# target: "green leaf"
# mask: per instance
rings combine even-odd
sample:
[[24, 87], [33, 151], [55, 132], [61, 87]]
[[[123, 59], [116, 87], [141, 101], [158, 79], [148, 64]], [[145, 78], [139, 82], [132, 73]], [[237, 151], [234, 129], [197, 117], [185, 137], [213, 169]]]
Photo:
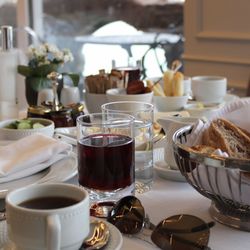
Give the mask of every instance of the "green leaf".
[[28, 84], [34, 91], [38, 92], [42, 89], [51, 87], [51, 80], [50, 80], [45, 77], [27, 77], [25, 80], [27, 85]]
[[22, 65], [18, 65], [17, 69], [18, 73], [26, 77], [29, 77], [33, 75], [33, 70], [28, 66]]
[[42, 65], [33, 69], [33, 74], [34, 72], [33, 76], [42, 77], [47, 77], [47, 75], [53, 71], [56, 71], [57, 72], [59, 65], [57, 64], [45, 64], [47, 65]]
[[17, 68], [18, 73], [26, 77], [47, 77], [47, 75], [53, 71], [58, 71], [59, 65], [57, 64], [45, 64], [47, 65], [42, 65], [38, 67], [34, 68], [30, 67], [31, 66], [19, 65]]
[[80, 78], [79, 74], [73, 73], [62, 73], [62, 75], [66, 75], [70, 77], [72, 81], [74, 86], [77, 87], [79, 82]]

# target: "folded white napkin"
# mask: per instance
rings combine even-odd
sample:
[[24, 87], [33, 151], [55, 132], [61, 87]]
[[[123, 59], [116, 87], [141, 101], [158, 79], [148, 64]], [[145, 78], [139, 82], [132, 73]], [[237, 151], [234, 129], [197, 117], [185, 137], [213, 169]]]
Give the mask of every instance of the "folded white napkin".
[[40, 171], [48, 167], [52, 164], [68, 156], [70, 151], [72, 150], [72, 146], [64, 142], [56, 140], [56, 139], [39, 134], [35, 134], [14, 142], [6, 146], [0, 146], [0, 183], [11, 181], [31, 175]]

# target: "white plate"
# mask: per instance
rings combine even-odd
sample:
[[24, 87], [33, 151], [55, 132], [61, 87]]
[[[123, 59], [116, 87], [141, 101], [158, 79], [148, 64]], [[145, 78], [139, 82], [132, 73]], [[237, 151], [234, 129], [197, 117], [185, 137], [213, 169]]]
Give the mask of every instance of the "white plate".
[[[106, 223], [110, 231], [110, 236], [109, 240], [107, 244], [104, 248], [106, 250], [120, 250], [122, 246], [123, 242], [123, 239], [121, 234], [119, 230], [113, 225], [108, 222], [104, 221], [105, 225]], [[7, 229], [6, 221], [4, 221], [0, 223], [0, 250], [16, 250], [16, 249], [15, 245], [8, 240]], [[91, 216], [91, 219], [95, 219], [97, 218], [92, 218]]]
[[55, 128], [55, 133], [59, 132], [57, 133], [67, 134], [72, 137], [75, 137], [76, 139], [77, 135], [77, 131], [76, 127], [62, 127], [58, 128]]
[[64, 182], [74, 177], [77, 173], [77, 159], [76, 154], [72, 152], [69, 156], [53, 164], [48, 168], [36, 174], [20, 179], [0, 184], [0, 199], [6, 197], [7, 193], [14, 189], [22, 187], [33, 184], [37, 184], [55, 182]]
[[173, 181], [182, 182], [186, 182], [186, 180], [179, 170], [175, 170], [170, 168], [170, 167], [164, 160], [164, 148], [157, 148], [155, 149], [154, 150], [154, 168], [157, 174], [162, 178]]

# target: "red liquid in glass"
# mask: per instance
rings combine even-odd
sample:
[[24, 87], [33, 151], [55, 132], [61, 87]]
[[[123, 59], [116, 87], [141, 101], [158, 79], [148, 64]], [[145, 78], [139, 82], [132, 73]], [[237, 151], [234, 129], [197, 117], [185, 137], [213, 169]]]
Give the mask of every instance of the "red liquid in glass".
[[78, 162], [79, 184], [87, 188], [106, 191], [129, 187], [134, 181], [134, 141], [130, 137], [122, 135], [106, 134], [96, 134], [84, 138], [78, 142]]

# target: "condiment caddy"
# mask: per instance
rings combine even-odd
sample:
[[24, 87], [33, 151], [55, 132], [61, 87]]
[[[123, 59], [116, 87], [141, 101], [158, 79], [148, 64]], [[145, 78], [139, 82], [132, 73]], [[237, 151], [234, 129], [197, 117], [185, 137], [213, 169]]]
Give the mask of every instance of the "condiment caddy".
[[37, 117], [49, 119], [53, 120], [56, 128], [59, 127], [69, 127], [76, 126], [76, 120], [77, 116], [84, 114], [84, 105], [79, 102], [66, 105], [62, 105], [59, 100], [57, 92], [58, 82], [61, 79], [62, 75], [56, 72], [52, 72], [47, 76], [51, 81], [52, 83], [53, 99], [52, 101], [45, 101], [40, 104], [42, 105], [32, 106], [28, 107], [27, 117]]

